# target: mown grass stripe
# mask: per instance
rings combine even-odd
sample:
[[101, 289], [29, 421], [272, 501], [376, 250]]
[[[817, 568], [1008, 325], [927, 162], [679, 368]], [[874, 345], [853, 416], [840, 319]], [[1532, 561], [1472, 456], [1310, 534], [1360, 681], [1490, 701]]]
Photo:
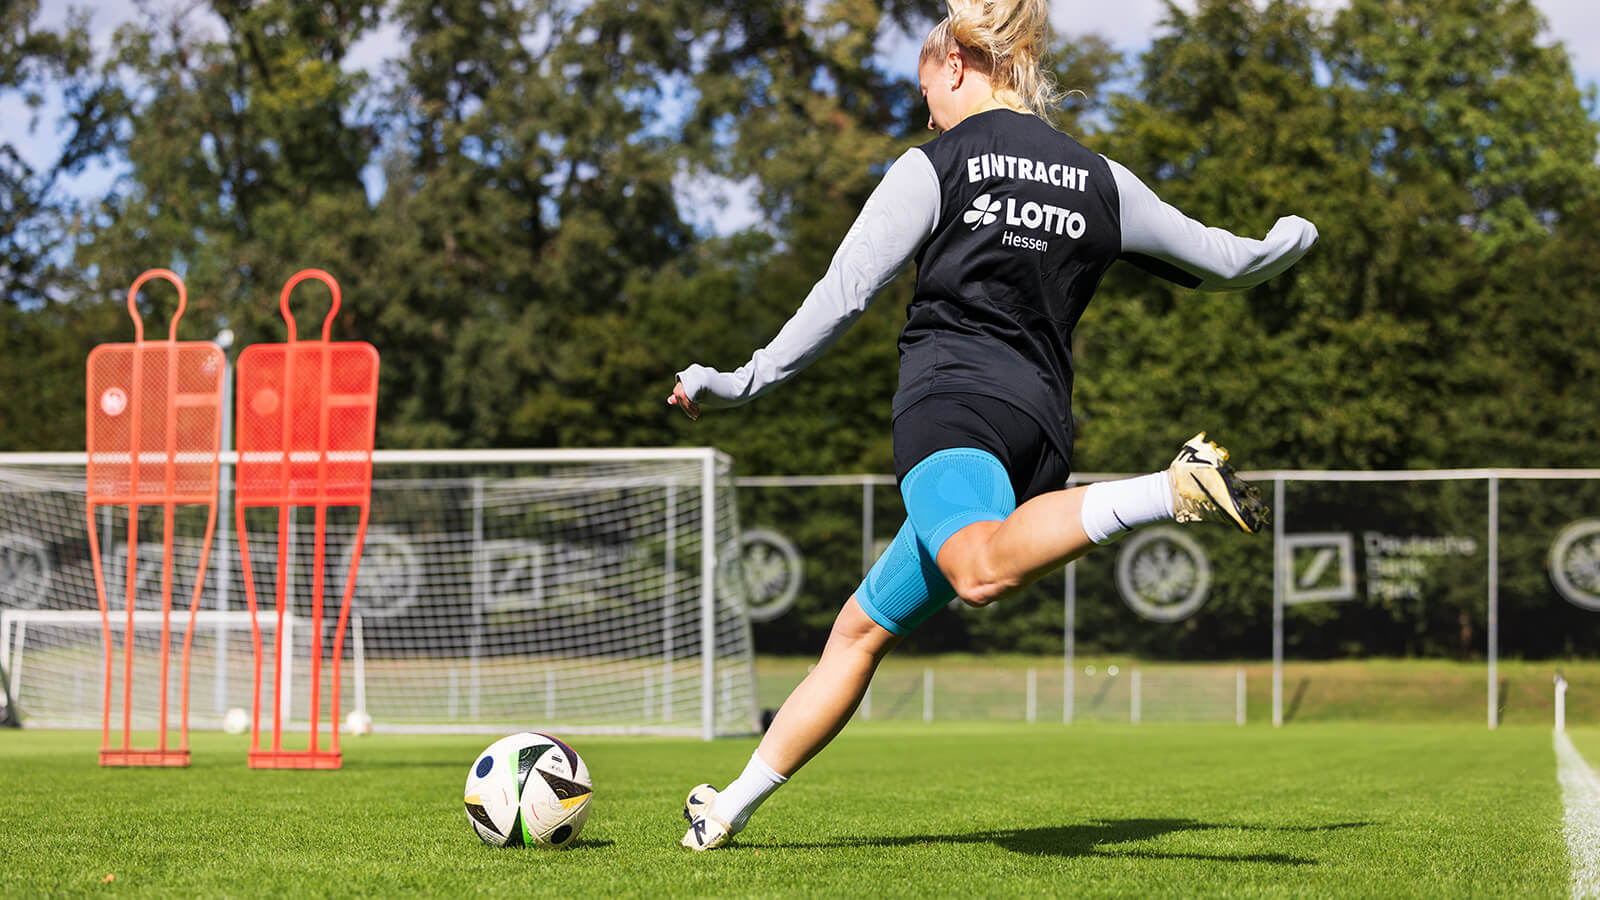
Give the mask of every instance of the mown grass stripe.
[[1561, 785], [1565, 809], [1564, 832], [1572, 862], [1571, 896], [1577, 900], [1584, 898], [1600, 898], [1600, 779], [1573, 746], [1565, 731], [1555, 733], [1554, 743], [1558, 762], [1558, 778]]
[[[111, 887], [128, 896], [418, 898], [725, 897], [1032, 897], [1272, 900], [1283, 898], [1557, 898], [1572, 886], [1560, 786], [1551, 776], [1549, 725], [1320, 724], [1273, 729], [1264, 725], [1073, 725], [917, 722], [855, 722], [765, 806], [732, 846], [707, 856], [681, 849], [683, 792], [697, 780], [735, 774], [747, 763], [753, 741], [573, 736], [596, 781], [591, 819], [560, 853], [484, 847], [462, 805], [464, 779], [488, 742], [485, 736], [376, 734], [344, 742], [345, 768], [331, 772], [245, 769], [245, 736], [193, 732], [194, 764], [189, 770], [103, 769], [96, 764], [97, 732], [26, 729], [1, 735], [0, 897], [79, 896]], [[1579, 748], [1600, 729], [1573, 733]]]

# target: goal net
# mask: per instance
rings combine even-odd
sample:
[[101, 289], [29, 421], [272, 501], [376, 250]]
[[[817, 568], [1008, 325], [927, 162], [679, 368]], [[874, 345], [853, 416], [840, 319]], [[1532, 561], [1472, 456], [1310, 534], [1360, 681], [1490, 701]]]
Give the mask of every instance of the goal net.
[[[758, 725], [750, 630], [738, 569], [737, 522], [729, 459], [713, 450], [381, 451], [375, 455], [371, 513], [345, 643], [341, 709], [366, 711], [377, 730], [492, 732], [528, 728], [581, 732], [717, 735], [751, 733]], [[81, 453], [0, 456], [0, 649], [26, 726], [99, 727], [103, 702], [104, 642], [86, 531]], [[229, 708], [250, 709], [255, 657], [235, 532], [217, 528], [192, 642], [189, 682], [191, 728], [215, 727]], [[274, 678], [287, 689], [289, 727], [304, 727], [312, 637], [313, 511], [299, 510], [288, 533], [284, 641], [294, 650], [274, 673], [277, 511], [251, 509], [246, 516], [263, 649], [263, 704], [269, 707]], [[164, 626], [159, 611], [164, 547], [144, 536], [161, 533], [141, 517], [136, 573], [131, 714], [135, 728], [154, 726], [159, 697], [159, 643], [164, 630], [175, 648], [183, 639], [203, 531], [180, 520], [174, 538], [174, 613]], [[125, 625], [126, 509], [97, 512], [111, 625], [119, 646]], [[358, 522], [334, 508], [327, 523], [325, 596], [340, 597]], [[232, 522], [229, 461], [225, 454], [220, 507]], [[169, 718], [175, 722], [181, 678], [171, 672]], [[337, 616], [328, 615], [320, 647], [329, 654]], [[120, 706], [122, 663], [118, 660], [113, 703]]]

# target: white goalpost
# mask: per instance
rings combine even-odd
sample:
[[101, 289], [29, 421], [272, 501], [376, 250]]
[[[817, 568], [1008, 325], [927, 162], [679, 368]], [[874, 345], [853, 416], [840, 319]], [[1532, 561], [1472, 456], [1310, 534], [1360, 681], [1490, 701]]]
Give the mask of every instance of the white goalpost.
[[1554, 732], [1559, 733], [1565, 732], [1565, 700], [1568, 684], [1562, 673], [1558, 671], [1553, 678], [1555, 688], [1554, 699]]
[[[738, 572], [738, 525], [729, 457], [711, 449], [497, 451], [379, 451], [374, 454], [372, 512], [354, 595], [341, 706], [370, 714], [375, 730], [492, 732], [530, 728], [570, 733], [749, 734], [759, 727], [749, 621]], [[102, 625], [87, 542], [82, 454], [0, 454], [0, 648], [25, 725], [95, 728], [101, 723]], [[194, 633], [189, 688], [192, 727], [217, 727], [230, 707], [250, 708], [254, 656], [235, 533], [221, 527], [213, 540]], [[303, 510], [290, 527], [284, 641], [295, 650], [276, 674], [269, 653], [263, 665], [263, 693], [310, 662], [312, 620], [295, 612], [312, 597], [312, 518]], [[139, 691], [158, 693], [159, 666], [138, 649], [160, 641], [160, 544], [140, 543], [134, 620], [136, 726], [153, 727], [155, 703], [141, 703]], [[275, 551], [255, 543], [274, 536], [275, 510], [247, 512], [264, 645], [275, 640]], [[98, 520], [108, 603], [124, 605], [127, 523], [108, 514]], [[327, 524], [328, 590], [338, 597], [357, 522], [333, 510]], [[174, 558], [199, 560], [201, 533], [178, 522]], [[235, 454], [224, 453], [221, 506], [231, 522], [230, 470]], [[190, 596], [194, 566], [179, 566], [174, 596]], [[290, 723], [310, 707], [289, 689]], [[171, 616], [171, 637], [182, 639], [188, 615]], [[113, 629], [125, 628], [124, 608], [109, 616]]]

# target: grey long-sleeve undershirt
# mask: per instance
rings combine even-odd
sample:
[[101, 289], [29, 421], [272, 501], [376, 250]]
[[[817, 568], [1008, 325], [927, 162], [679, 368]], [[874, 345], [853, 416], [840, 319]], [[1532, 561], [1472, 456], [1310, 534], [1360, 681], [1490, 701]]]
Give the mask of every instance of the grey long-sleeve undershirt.
[[928, 156], [912, 148], [895, 161], [871, 195], [838, 248], [826, 273], [814, 286], [802, 304], [767, 347], [756, 351], [749, 362], [732, 372], [724, 372], [694, 363], [677, 376], [691, 400], [722, 406], [740, 405], [779, 385], [816, 359], [854, 324], [876, 294], [890, 282], [934, 230], [940, 211], [939, 181]]
[[[840, 244], [826, 272], [775, 338], [732, 373], [693, 363], [677, 375], [690, 399], [711, 407], [739, 406], [779, 386], [807, 366], [843, 335], [933, 233], [939, 219], [941, 199], [939, 178], [927, 156], [915, 147], [895, 160]], [[1220, 228], [1206, 226], [1166, 203], [1124, 166], [1107, 159], [1119, 193], [1123, 253], [1143, 254], [1178, 268], [1199, 290], [1220, 291], [1247, 288], [1279, 274], [1303, 256], [1317, 238], [1316, 226], [1297, 215], [1280, 218], [1263, 240], [1244, 238]]]
[[1259, 284], [1288, 269], [1309, 250], [1319, 235], [1313, 223], [1294, 215], [1279, 218], [1263, 240], [1239, 237], [1222, 228], [1205, 226], [1163, 201], [1135, 175], [1116, 161], [1103, 157], [1109, 165], [1119, 191], [1123, 254], [1138, 253], [1171, 264], [1199, 282], [1193, 286], [1202, 291], [1225, 291], [1243, 289]]

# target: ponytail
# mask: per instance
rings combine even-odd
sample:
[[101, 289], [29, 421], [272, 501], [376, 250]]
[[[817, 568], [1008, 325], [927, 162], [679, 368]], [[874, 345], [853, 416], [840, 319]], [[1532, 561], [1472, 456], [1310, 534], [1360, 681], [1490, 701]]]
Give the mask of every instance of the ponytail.
[[999, 100], [1048, 120], [1062, 98], [1051, 77], [1042, 67], [1041, 60], [1047, 44], [1048, 14], [1047, 0], [946, 0], [948, 16], [934, 27], [924, 44], [919, 64], [944, 56], [958, 45], [970, 62], [990, 79]]

